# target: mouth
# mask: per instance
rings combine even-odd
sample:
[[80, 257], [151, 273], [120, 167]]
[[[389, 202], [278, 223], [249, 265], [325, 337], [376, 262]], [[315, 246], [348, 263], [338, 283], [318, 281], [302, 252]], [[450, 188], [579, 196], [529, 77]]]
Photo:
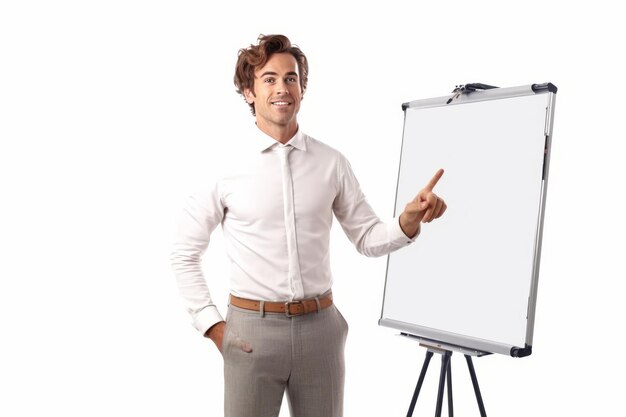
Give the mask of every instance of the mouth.
[[272, 101], [271, 104], [278, 107], [284, 107], [289, 106], [293, 103], [286, 101]]

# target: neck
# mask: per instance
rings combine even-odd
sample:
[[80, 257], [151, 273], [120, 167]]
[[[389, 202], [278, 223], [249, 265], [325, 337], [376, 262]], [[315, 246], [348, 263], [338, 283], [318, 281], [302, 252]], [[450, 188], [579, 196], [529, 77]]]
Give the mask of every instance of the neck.
[[298, 130], [298, 124], [295, 122], [284, 126], [282, 125], [270, 124], [264, 123], [261, 121], [257, 120], [256, 124], [259, 129], [277, 141], [283, 144], [287, 143], [296, 133]]

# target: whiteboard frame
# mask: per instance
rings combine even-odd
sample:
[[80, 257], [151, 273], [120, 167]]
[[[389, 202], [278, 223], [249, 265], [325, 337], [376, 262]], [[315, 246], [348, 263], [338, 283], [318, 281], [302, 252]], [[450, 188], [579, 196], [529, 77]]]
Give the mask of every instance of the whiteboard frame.
[[[399, 330], [417, 338], [423, 338], [452, 347], [460, 351], [473, 350], [485, 353], [496, 353], [518, 357], [529, 356], [532, 352], [533, 336], [541, 253], [544, 218], [547, 190], [556, 94], [557, 89], [552, 83], [545, 83], [506, 88], [496, 88], [479, 91], [466, 92], [450, 101], [450, 96], [411, 101], [402, 105], [405, 116], [400, 158], [402, 162], [402, 151], [404, 147], [407, 109], [451, 106], [482, 101], [542, 94], [548, 94], [546, 113], [544, 128], [545, 142], [544, 157], [539, 209], [534, 246], [532, 274], [528, 304], [526, 326], [525, 346], [514, 346], [493, 341], [452, 333], [447, 331], [423, 326], [413, 323], [408, 323], [384, 317], [390, 259], [388, 255], [383, 301], [379, 325]], [[397, 217], [397, 203], [400, 180], [400, 168], [399, 166], [394, 212]]]

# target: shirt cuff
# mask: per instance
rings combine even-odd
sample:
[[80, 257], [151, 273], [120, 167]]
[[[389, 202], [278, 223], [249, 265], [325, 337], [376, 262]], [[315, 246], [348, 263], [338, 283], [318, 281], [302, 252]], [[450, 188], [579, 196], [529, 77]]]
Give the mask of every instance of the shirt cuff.
[[214, 305], [210, 305], [200, 311], [196, 316], [193, 322], [194, 327], [203, 335], [205, 334], [207, 330], [217, 323], [224, 320]]
[[391, 241], [396, 244], [404, 246], [412, 243], [416, 240], [419, 235], [421, 231], [421, 223], [418, 228], [417, 232], [413, 238], [408, 237], [403, 231], [400, 225], [400, 219], [398, 215], [391, 224], [392, 226], [390, 232]]

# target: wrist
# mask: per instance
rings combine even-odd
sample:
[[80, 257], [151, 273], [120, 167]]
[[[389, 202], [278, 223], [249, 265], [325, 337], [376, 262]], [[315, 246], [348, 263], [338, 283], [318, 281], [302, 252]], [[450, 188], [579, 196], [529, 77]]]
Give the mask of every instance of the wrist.
[[209, 339], [214, 340], [217, 334], [223, 332], [223, 327], [226, 323], [224, 321], [220, 321], [212, 325], [209, 329], [208, 328], [204, 334], [204, 337], [211, 338]]
[[410, 218], [413, 217], [408, 215], [404, 211], [399, 217], [399, 224], [402, 231], [407, 237], [413, 239], [418, 233], [420, 229], [420, 223], [417, 219], [417, 215], [414, 219]]

